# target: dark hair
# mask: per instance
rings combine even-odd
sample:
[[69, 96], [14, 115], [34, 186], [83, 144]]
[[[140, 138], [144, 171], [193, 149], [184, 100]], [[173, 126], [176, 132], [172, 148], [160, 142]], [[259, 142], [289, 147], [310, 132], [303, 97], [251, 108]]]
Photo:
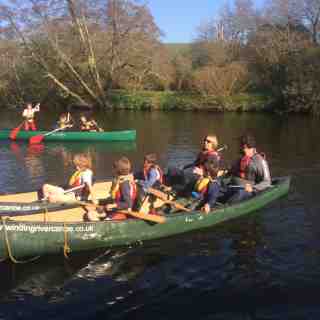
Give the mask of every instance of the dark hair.
[[249, 148], [256, 148], [256, 140], [254, 136], [250, 133], [246, 133], [240, 137], [240, 145], [242, 146], [246, 145]]
[[149, 154], [148, 154], [144, 156], [144, 160], [151, 164], [156, 164], [157, 160], [157, 155], [155, 153], [151, 153]]
[[204, 168], [205, 170], [208, 174], [210, 176], [213, 178], [216, 178], [217, 175], [219, 170], [220, 170], [219, 160], [214, 158], [209, 158], [211, 159], [206, 160], [204, 164]]
[[120, 159], [114, 162], [114, 167], [117, 173], [117, 174], [122, 175], [128, 175], [131, 171], [131, 164], [129, 159], [125, 157], [121, 157]]

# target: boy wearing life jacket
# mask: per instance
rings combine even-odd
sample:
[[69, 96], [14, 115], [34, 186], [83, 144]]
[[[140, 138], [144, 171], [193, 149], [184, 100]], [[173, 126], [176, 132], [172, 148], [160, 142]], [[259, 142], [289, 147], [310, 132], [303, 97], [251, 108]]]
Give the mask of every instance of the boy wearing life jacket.
[[163, 172], [161, 168], [157, 164], [157, 156], [155, 153], [151, 153], [144, 156], [144, 160], [142, 176], [139, 180], [139, 184], [143, 187], [144, 191], [148, 191], [146, 190], [151, 187], [157, 188], [160, 187], [163, 183]]
[[[94, 200], [92, 191], [93, 181], [93, 176], [91, 159], [88, 155], [84, 154], [76, 154], [73, 158], [73, 163], [76, 168], [76, 170], [69, 180], [68, 186], [64, 188], [57, 186], [48, 184], [44, 184], [42, 190], [44, 198], [51, 202], [64, 202], [80, 200], [86, 200], [90, 197], [93, 202]], [[70, 192], [67, 191], [70, 190]]]
[[25, 120], [24, 125], [24, 129], [27, 131], [31, 130], [33, 131], [37, 130], [34, 119], [34, 116], [35, 112], [39, 112], [40, 110], [40, 103], [36, 104], [33, 108], [31, 103], [27, 103], [26, 107], [23, 111], [22, 115]]
[[220, 170], [219, 161], [216, 159], [207, 159], [203, 165], [203, 169], [204, 177], [200, 178], [196, 185], [197, 190], [199, 194], [200, 202], [197, 207], [206, 213], [208, 213], [212, 210], [216, 203], [217, 198], [220, 194], [221, 184], [218, 177], [222, 171]]
[[229, 200], [231, 203], [246, 199], [254, 195], [255, 192], [261, 191], [267, 188], [271, 185], [271, 177], [269, 167], [264, 155], [257, 152], [256, 147], [256, 142], [255, 137], [251, 134], [245, 134], [240, 139], [240, 148], [242, 156], [231, 169], [231, 173], [233, 176], [232, 183], [242, 187], [240, 188], [235, 188]]
[[114, 220], [122, 220], [127, 219], [127, 215], [125, 213], [117, 212], [122, 210], [125, 211], [134, 209], [135, 207], [137, 196], [137, 188], [134, 177], [131, 170], [131, 164], [129, 159], [125, 157], [122, 157], [114, 163], [113, 167], [115, 171], [115, 177], [113, 180], [110, 192], [111, 199], [111, 203], [105, 205], [105, 212], [99, 213], [96, 211], [89, 208], [87, 216], [90, 221], [96, 221], [101, 220], [98, 218], [108, 218]]

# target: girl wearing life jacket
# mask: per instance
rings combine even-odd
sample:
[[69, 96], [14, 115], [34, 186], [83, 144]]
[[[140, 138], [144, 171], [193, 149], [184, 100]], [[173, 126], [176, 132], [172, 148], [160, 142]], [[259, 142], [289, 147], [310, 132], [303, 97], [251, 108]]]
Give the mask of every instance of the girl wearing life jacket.
[[84, 154], [76, 154], [73, 158], [73, 163], [77, 169], [70, 178], [67, 187], [63, 188], [55, 185], [45, 184], [42, 189], [43, 195], [46, 200], [47, 198], [49, 202], [65, 202], [79, 200], [86, 200], [89, 198], [93, 201], [95, 200], [93, 194], [92, 190], [93, 182], [93, 176], [91, 159], [88, 155]]
[[31, 130], [33, 131], [37, 130], [34, 119], [34, 116], [35, 112], [39, 112], [40, 110], [40, 103], [36, 104], [33, 108], [31, 103], [27, 103], [26, 107], [23, 111], [22, 115], [25, 120], [24, 125], [24, 129], [27, 131]]
[[231, 172], [233, 175], [233, 184], [243, 186], [243, 189], [239, 188], [240, 189], [234, 191], [233, 194], [229, 200], [229, 202], [234, 202], [242, 200], [251, 197], [256, 192], [262, 191], [267, 188], [271, 185], [271, 177], [269, 167], [267, 162], [264, 156], [256, 151], [256, 142], [254, 136], [251, 134], [246, 134], [241, 137], [240, 144], [241, 151], [243, 155], [236, 163]]
[[160, 187], [163, 183], [163, 172], [161, 168], [157, 165], [157, 155], [153, 153], [144, 156], [143, 173], [142, 181], [140, 179], [139, 183], [143, 188], [145, 192], [150, 187], [156, 187], [154, 188]]

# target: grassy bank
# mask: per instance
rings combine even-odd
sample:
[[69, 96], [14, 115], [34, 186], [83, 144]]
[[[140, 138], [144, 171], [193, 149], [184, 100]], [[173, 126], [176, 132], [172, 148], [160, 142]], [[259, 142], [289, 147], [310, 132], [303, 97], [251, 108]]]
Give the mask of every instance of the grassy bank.
[[185, 111], [189, 110], [196, 111], [264, 111], [270, 108], [272, 101], [270, 95], [253, 93], [249, 94], [241, 94], [229, 97], [209, 96], [203, 96], [198, 94], [184, 93], [169, 91], [160, 92], [150, 91], [128, 92], [119, 90], [111, 92], [110, 101], [114, 109], [145, 110], [162, 110], [167, 111], [180, 110]]

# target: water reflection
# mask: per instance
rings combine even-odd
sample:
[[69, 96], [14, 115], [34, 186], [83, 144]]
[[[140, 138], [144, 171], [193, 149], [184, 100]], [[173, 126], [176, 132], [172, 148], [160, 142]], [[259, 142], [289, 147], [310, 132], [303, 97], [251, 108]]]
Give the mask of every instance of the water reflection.
[[[94, 168], [96, 175], [100, 180], [108, 178], [115, 157], [119, 157], [119, 154], [135, 152], [136, 146], [136, 142], [123, 142], [101, 142], [95, 143], [85, 142], [51, 143], [30, 145], [22, 142], [2, 142], [0, 149], [0, 187], [1, 193], [21, 192], [34, 190], [39, 188], [44, 183], [50, 181], [54, 184], [63, 184], [70, 175], [73, 169], [72, 160], [75, 153], [86, 153], [90, 155], [93, 160]], [[111, 167], [106, 170], [108, 163]], [[104, 176], [101, 172], [107, 172]]]
[[[26, 144], [11, 145], [2, 141], [0, 145], [0, 192], [32, 191], [45, 181], [61, 185], [70, 174], [72, 169], [68, 162], [75, 152], [90, 152], [94, 160], [94, 168], [98, 180], [110, 178], [113, 161], [123, 155], [128, 156], [136, 168], [141, 166], [144, 153], [156, 152], [163, 167], [191, 162], [197, 154], [201, 138], [209, 132], [217, 133], [220, 143], [230, 146], [223, 154], [227, 164], [238, 157], [238, 136], [248, 129], [255, 130], [261, 151], [266, 153], [273, 176], [293, 175], [292, 184], [289, 195], [255, 214], [208, 229], [147, 243], [142, 246], [112, 251], [92, 262], [88, 259], [73, 268], [63, 262], [61, 257], [41, 263], [41, 268], [34, 264], [19, 269], [15, 274], [3, 272], [2, 295], [9, 297], [9, 302], [0, 307], [0, 317], [5, 309], [8, 313], [17, 311], [17, 301], [24, 301], [24, 306], [18, 308], [28, 320], [34, 317], [33, 311], [38, 311], [45, 318], [69, 318], [166, 319], [180, 318], [207, 319], [319, 319], [320, 313], [317, 298], [320, 292], [320, 255], [319, 210], [320, 166], [317, 160], [320, 156], [320, 140], [319, 120], [300, 116], [287, 118], [261, 114], [161, 113], [107, 112], [102, 117], [96, 116], [110, 130], [129, 128], [137, 128], [137, 144], [110, 144], [54, 143], [46, 144], [38, 150], [29, 150]], [[15, 125], [9, 114], [4, 114], [3, 123]], [[48, 114], [48, 124], [52, 120]]]

